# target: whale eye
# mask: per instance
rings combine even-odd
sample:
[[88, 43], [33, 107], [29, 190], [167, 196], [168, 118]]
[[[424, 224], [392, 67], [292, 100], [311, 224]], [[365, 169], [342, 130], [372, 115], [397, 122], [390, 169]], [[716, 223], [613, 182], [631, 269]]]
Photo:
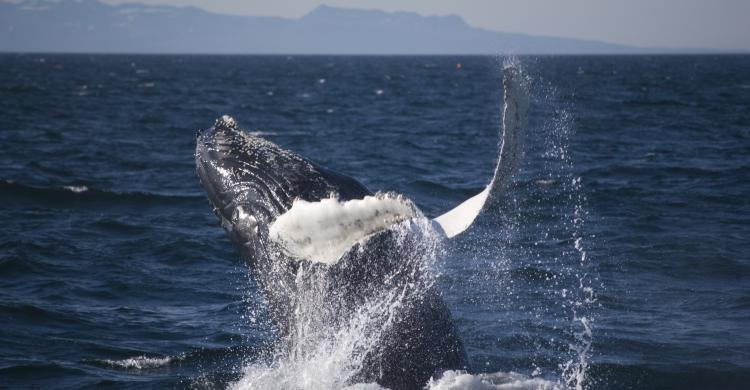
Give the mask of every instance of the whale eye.
[[233, 230], [235, 230], [242, 234], [252, 233], [254, 235], [258, 233], [258, 224], [256, 218], [246, 211], [243, 206], [237, 206], [233, 212], [232, 216], [232, 220]]

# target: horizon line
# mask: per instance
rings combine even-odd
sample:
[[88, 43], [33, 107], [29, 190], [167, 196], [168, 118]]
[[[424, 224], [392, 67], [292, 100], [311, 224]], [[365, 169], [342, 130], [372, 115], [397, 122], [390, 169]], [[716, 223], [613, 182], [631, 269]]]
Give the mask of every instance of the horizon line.
[[567, 53], [444, 53], [337, 53], [265, 53], [209, 52], [132, 52], [78, 51], [7, 51], [0, 49], [0, 55], [114, 55], [173, 56], [262, 56], [269, 57], [296, 56], [313, 57], [317, 56], [360, 57], [446, 57], [450, 56], [471, 57], [539, 57], [614, 56], [701, 56], [724, 55], [750, 55], [750, 50], [742, 51], [711, 49], [687, 51], [672, 50], [668, 51], [650, 51], [582, 53], [571, 52]]

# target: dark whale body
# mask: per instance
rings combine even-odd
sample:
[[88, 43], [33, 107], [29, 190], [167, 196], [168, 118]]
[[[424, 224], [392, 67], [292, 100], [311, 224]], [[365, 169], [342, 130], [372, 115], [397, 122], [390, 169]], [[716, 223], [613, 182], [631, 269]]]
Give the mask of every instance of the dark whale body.
[[[197, 173], [217, 216], [263, 291], [269, 303], [271, 314], [283, 337], [292, 338], [295, 318], [294, 309], [300, 283], [297, 279], [299, 267], [308, 267], [308, 273], [326, 279], [324, 285], [337, 291], [327, 291], [328, 295], [337, 298], [327, 300], [327, 326], [332, 326], [383, 288], [385, 278], [399, 268], [396, 277], [388, 278], [387, 284], [420, 286], [420, 273], [404, 272], [409, 264], [401, 256], [418, 250], [419, 242], [408, 248], [392, 249], [405, 244], [388, 229], [373, 235], [333, 265], [316, 264], [286, 255], [269, 238], [269, 225], [292, 207], [293, 201], [299, 198], [313, 203], [334, 196], [343, 201], [362, 198], [373, 194], [355, 180], [323, 168], [266, 140], [251, 136], [241, 130], [231, 118], [224, 117], [217, 120], [214, 126], [198, 133], [196, 155]], [[374, 349], [368, 352], [361, 371], [351, 380], [358, 382], [375, 382], [390, 389], [407, 389], [420, 388], [434, 375], [448, 369], [464, 369], [467, 363], [466, 355], [447, 308], [435, 289], [431, 287], [419, 292], [417, 299], [407, 301], [390, 329]]]
[[[423, 388], [430, 378], [444, 371], [466, 369], [467, 357], [448, 309], [434, 286], [428, 260], [440, 252], [440, 238], [451, 238], [466, 230], [478, 215], [500, 199], [518, 166], [521, 156], [527, 99], [522, 75], [514, 66], [503, 68], [504, 103], [501, 142], [496, 170], [485, 190], [444, 214], [430, 221], [407, 199], [377, 193], [377, 200], [394, 200], [411, 211], [406, 218], [392, 221], [362, 235], [332, 262], [303, 256], [271, 234], [276, 224], [294, 212], [298, 200], [314, 203], [324, 208], [326, 200], [351, 203], [374, 195], [356, 180], [321, 167], [264, 139], [244, 133], [233, 119], [225, 116], [217, 120], [212, 128], [198, 132], [195, 158], [198, 175], [215, 213], [257, 281], [268, 302], [271, 315], [292, 356], [315, 348], [318, 341], [337, 337], [337, 330], [344, 329], [372, 308], [377, 312], [355, 338], [366, 338], [375, 333], [374, 342], [357, 346], [351, 350], [360, 358], [348, 377], [347, 384], [375, 382], [393, 390]], [[332, 226], [345, 219], [353, 224], [340, 223], [338, 232], [345, 236], [350, 229], [368, 225], [360, 214], [353, 213], [326, 220]], [[303, 233], [302, 243], [328, 245], [335, 237], [328, 236], [316, 242]], [[305, 224], [311, 214], [295, 214], [294, 224]], [[321, 330], [323, 337], [306, 338], [305, 329]], [[370, 220], [385, 220], [379, 210], [371, 209]], [[326, 228], [320, 225], [299, 230], [303, 232]]]

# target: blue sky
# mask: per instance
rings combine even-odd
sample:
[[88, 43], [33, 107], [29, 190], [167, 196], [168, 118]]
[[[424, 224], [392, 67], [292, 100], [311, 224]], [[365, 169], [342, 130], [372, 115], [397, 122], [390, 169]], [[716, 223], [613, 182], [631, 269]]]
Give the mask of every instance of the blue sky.
[[334, 6], [395, 11], [413, 11], [425, 15], [458, 14], [473, 26], [500, 31], [575, 38], [591, 39], [642, 47], [686, 48], [705, 48], [727, 50], [750, 50], [750, 0], [526, 0], [520, 1], [496, 0], [305, 0], [103, 0], [108, 3], [140, 2], [150, 4], [190, 5], [216, 12], [232, 14], [278, 16], [295, 18], [303, 15], [323, 3]]

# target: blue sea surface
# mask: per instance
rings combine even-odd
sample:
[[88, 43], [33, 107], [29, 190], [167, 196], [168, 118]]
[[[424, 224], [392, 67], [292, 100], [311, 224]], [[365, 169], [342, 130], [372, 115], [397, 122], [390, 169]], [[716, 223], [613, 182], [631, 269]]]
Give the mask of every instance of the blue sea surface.
[[744, 389], [750, 387], [750, 56], [586, 56], [499, 58], [495, 57], [183, 56], [0, 54], [0, 388], [224, 388], [247, 375], [246, 365], [263, 362], [276, 338], [257, 288], [214, 216], [194, 172], [195, 132], [228, 113], [244, 128], [330, 168], [355, 177], [372, 190], [394, 191], [410, 197], [428, 216], [435, 217], [482, 190], [494, 171], [502, 110], [502, 64], [514, 60], [526, 76], [531, 101], [523, 164], [504, 202], [488, 211], [469, 231], [451, 242], [440, 270], [440, 289], [451, 310], [471, 360], [470, 373], [514, 372], [567, 386], [591, 389]]

